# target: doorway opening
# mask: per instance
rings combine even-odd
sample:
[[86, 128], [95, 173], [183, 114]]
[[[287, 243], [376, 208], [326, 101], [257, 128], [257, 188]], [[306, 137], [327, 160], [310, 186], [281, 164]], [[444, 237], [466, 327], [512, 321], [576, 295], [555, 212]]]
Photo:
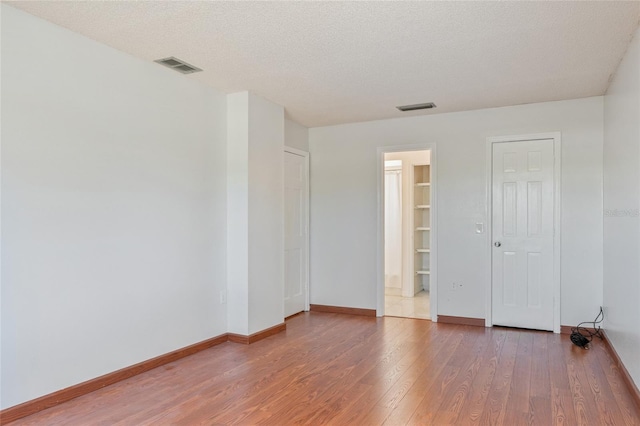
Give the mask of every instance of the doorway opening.
[[432, 319], [432, 288], [434, 284], [432, 274], [433, 257], [432, 232], [433, 219], [431, 149], [410, 151], [390, 152], [383, 153], [383, 193], [384, 289], [384, 315], [423, 319]]

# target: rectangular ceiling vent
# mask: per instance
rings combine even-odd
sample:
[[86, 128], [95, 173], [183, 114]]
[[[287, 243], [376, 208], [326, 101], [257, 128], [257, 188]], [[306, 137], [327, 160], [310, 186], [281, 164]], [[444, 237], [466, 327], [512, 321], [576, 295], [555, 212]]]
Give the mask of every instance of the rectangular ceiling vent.
[[429, 109], [436, 108], [435, 104], [431, 102], [427, 103], [425, 103], [409, 105], [399, 106], [395, 107], [399, 110], [404, 112], [407, 111], [412, 111], [416, 110]]
[[184, 74], [189, 74], [201, 71], [203, 70], [187, 63], [181, 60], [174, 57], [169, 57], [167, 58], [155, 60], [155, 62], [175, 70]]

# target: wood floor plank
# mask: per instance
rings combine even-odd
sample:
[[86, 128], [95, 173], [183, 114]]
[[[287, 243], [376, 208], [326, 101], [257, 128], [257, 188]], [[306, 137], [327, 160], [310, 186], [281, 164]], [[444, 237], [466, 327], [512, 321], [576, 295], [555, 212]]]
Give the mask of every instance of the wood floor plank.
[[504, 424], [504, 419], [507, 412], [507, 403], [515, 364], [515, 360], [517, 349], [517, 344], [519, 337], [522, 332], [508, 330], [504, 344], [498, 358], [498, 362], [489, 393], [481, 419], [481, 424]]
[[[425, 360], [430, 362], [432, 354], [445, 346], [445, 340], [451, 334], [441, 332], [429, 321], [419, 321], [415, 323], [426, 329], [427, 333], [419, 337], [417, 346], [423, 350], [418, 354], [414, 363], [409, 366], [404, 373], [393, 382], [387, 380], [384, 374], [378, 372], [380, 362], [372, 367], [372, 371], [376, 370], [375, 376], [378, 380], [372, 380], [371, 374], [364, 377], [360, 381], [371, 383], [371, 389], [367, 394], [359, 398], [350, 410], [337, 413], [333, 418], [329, 420], [328, 424], [337, 425], [381, 424], [387, 417], [394, 407], [379, 405], [385, 396], [398, 387], [400, 381], [407, 376], [413, 377], [412, 384], [427, 366], [421, 367]], [[396, 317], [396, 321], [405, 321]], [[400, 400], [404, 394], [399, 396]]]
[[596, 358], [606, 378], [607, 383], [626, 425], [640, 426], [640, 407], [636, 406], [635, 401], [630, 394], [627, 387], [615, 362], [611, 357], [603, 342], [595, 339], [592, 343], [592, 349], [599, 354]]
[[[250, 424], [255, 421], [269, 419], [275, 424], [283, 417], [290, 419], [300, 416], [304, 416], [309, 404], [320, 404], [321, 399], [330, 387], [335, 385], [336, 380], [352, 371], [357, 365], [358, 358], [365, 359], [360, 352], [365, 348], [382, 344], [385, 340], [385, 336], [392, 335], [393, 328], [385, 329], [379, 329], [374, 333], [369, 334], [350, 339], [348, 344], [341, 348], [334, 350], [331, 358], [324, 363], [320, 362], [313, 363], [314, 369], [302, 371], [300, 375], [291, 377], [289, 385], [294, 387], [286, 387], [274, 394], [271, 402], [262, 405], [259, 412], [255, 412], [255, 416], [247, 416], [244, 420]], [[327, 358], [326, 352], [319, 354]], [[365, 371], [372, 367], [368, 366]]]
[[557, 426], [564, 425], [572, 425], [576, 417], [576, 413], [571, 392], [571, 387], [567, 370], [565, 354], [564, 348], [567, 343], [561, 342], [557, 336], [548, 336], [547, 338], [549, 343], [547, 355], [547, 360], [550, 372], [551, 394], [552, 424]]
[[[451, 391], [447, 394], [442, 393], [442, 400], [437, 410], [433, 400], [430, 408], [428, 403], [424, 405], [427, 410], [426, 416], [423, 415], [422, 420], [434, 424], [441, 425], [456, 424], [463, 409], [468, 402], [473, 389], [473, 384], [483, 366], [485, 353], [491, 342], [490, 334], [484, 328], [478, 329], [470, 328], [467, 332], [477, 336], [474, 346], [467, 351], [463, 349], [459, 351], [456, 358], [452, 359], [452, 363], [460, 363], [461, 368], [456, 380], [451, 386]], [[430, 397], [428, 401], [432, 400]]]
[[[347, 358], [340, 361], [343, 373], [338, 376], [334, 375], [332, 384], [317, 397], [321, 407], [335, 406], [341, 397], [341, 393], [349, 393], [352, 387], [361, 388], [360, 384], [367, 384], [373, 372], [378, 379], [377, 387], [386, 387], [386, 384], [397, 380], [397, 375], [411, 363], [410, 359], [414, 358], [416, 350], [411, 348], [408, 343], [418, 341], [423, 342], [428, 331], [431, 323], [426, 321], [412, 323], [410, 327], [404, 327], [403, 331], [394, 333], [386, 332], [382, 337], [376, 336], [368, 341], [361, 343], [369, 349], [382, 345], [378, 350], [370, 351], [368, 356], [362, 357], [362, 350], [356, 346], [349, 351], [351, 359]], [[292, 417], [290, 412], [283, 413], [293, 422], [310, 422], [317, 417], [304, 414]], [[372, 367], [370, 361], [377, 358], [378, 362]], [[329, 418], [335, 416], [336, 411], [330, 416], [323, 416]], [[345, 369], [344, 364], [351, 366]]]
[[[468, 374], [469, 363], [473, 363], [477, 352], [482, 352], [485, 343], [479, 331], [484, 331], [483, 328], [462, 330], [464, 336], [455, 352], [447, 363], [447, 367], [441, 374], [441, 381], [436, 385], [439, 391], [435, 394], [431, 393], [424, 396], [410, 420], [413, 424], [436, 424], [449, 423], [459, 408], [461, 390], [466, 396], [467, 387], [465, 370]], [[440, 418], [439, 423], [435, 421], [436, 416]], [[469, 377], [469, 382], [473, 379]]]
[[505, 329], [496, 328], [491, 331], [491, 341], [483, 353], [482, 360], [482, 367], [476, 375], [471, 385], [471, 391], [456, 420], [462, 424], [474, 425], [479, 424], [490, 390], [497, 367], [498, 361], [507, 333]]
[[509, 407], [505, 414], [504, 421], [507, 424], [531, 424], [530, 397], [530, 391], [532, 367], [532, 345], [534, 333], [521, 333], [518, 337], [518, 343], [513, 373], [511, 380], [507, 403]]
[[449, 325], [440, 325], [440, 327], [451, 327], [452, 337], [447, 343], [443, 349], [433, 356], [432, 363], [429, 369], [424, 371], [419, 377], [400, 402], [390, 413], [384, 424], [390, 425], [403, 424], [409, 424], [410, 420], [426, 395], [432, 392], [435, 396], [438, 392], [438, 388], [452, 373], [453, 367], [447, 366], [447, 362], [457, 350], [460, 343], [463, 339], [465, 335], [459, 329], [463, 326]]
[[549, 425], [553, 423], [551, 399], [551, 387], [549, 363], [548, 356], [548, 336], [553, 336], [548, 333], [542, 332], [533, 333], [531, 357], [531, 372], [529, 393], [530, 397], [529, 406], [529, 410], [527, 416], [527, 424], [536, 425]]
[[567, 337], [544, 332], [520, 330], [497, 327], [489, 329], [402, 318], [376, 318], [326, 313], [306, 313], [287, 319], [287, 330], [249, 345], [227, 342], [17, 421], [13, 425], [188, 425], [262, 424], [284, 426], [292, 424], [332, 425], [485, 425], [640, 425], [640, 410], [629, 393], [615, 364], [601, 342], [595, 341], [588, 352], [573, 346]]
[[615, 398], [608, 382], [606, 376], [599, 363], [594, 363], [592, 358], [598, 355], [594, 353], [597, 342], [592, 342], [590, 352], [587, 357], [583, 357], [581, 367], [584, 371], [592, 394], [595, 400], [595, 404], [594, 408], [598, 410], [598, 417], [601, 421], [601, 425], [617, 425], [626, 423], [624, 418], [615, 400]]
[[451, 333], [443, 333], [431, 332], [424, 344], [425, 347], [411, 366], [385, 393], [377, 402], [377, 404], [386, 407], [394, 408], [421, 376], [432, 362], [435, 356], [441, 349], [449, 344], [447, 338], [451, 338]]
[[[374, 388], [377, 392], [376, 397], [372, 397], [361, 403], [361, 408], [357, 417], [349, 417], [347, 413], [342, 413], [336, 418], [344, 422], [337, 422], [332, 424], [380, 424], [387, 419], [414, 386], [426, 373], [436, 358], [437, 353], [446, 348], [457, 340], [456, 335], [448, 332], [441, 332], [437, 328], [430, 332], [428, 337], [423, 344], [424, 350], [413, 365], [394, 383], [389, 387], [384, 387], [379, 383], [374, 383]], [[420, 398], [420, 395], [411, 395], [404, 403], [411, 400]], [[397, 416], [389, 422], [398, 422]]]
[[583, 363], [582, 359], [590, 353], [588, 350], [582, 349], [572, 344], [572, 346], [564, 346], [565, 358], [574, 407], [576, 415], [576, 425], [590, 425], [593, 419], [597, 418], [597, 411], [595, 408], [595, 399], [590, 387], [585, 373], [582, 368]]

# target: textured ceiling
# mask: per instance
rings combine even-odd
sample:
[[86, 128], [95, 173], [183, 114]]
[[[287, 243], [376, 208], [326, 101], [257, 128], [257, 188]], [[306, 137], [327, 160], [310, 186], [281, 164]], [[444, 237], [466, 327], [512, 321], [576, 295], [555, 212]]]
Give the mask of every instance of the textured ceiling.
[[[640, 2], [233, 2], [115, 1], [67, 2], [9, 2], [9, 4], [145, 60], [174, 56], [203, 69], [202, 73], [177, 77], [197, 80], [227, 93], [249, 90], [284, 106], [290, 118], [308, 127], [403, 116], [428, 114], [602, 95], [640, 20]], [[434, 101], [439, 108], [428, 112], [399, 113], [394, 106]]]

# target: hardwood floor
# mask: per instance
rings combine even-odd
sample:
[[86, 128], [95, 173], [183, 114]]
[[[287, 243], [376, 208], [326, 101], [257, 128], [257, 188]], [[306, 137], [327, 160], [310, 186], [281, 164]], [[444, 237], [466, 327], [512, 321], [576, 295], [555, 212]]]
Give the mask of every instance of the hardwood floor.
[[67, 425], [236, 424], [391, 425], [470, 425], [640, 425], [640, 413], [602, 342], [597, 341], [589, 351], [572, 346], [568, 337], [541, 332], [432, 323], [428, 321], [389, 317], [376, 318], [324, 313], [306, 313], [289, 318], [286, 331], [249, 345], [228, 342], [12, 423], [16, 425]]

